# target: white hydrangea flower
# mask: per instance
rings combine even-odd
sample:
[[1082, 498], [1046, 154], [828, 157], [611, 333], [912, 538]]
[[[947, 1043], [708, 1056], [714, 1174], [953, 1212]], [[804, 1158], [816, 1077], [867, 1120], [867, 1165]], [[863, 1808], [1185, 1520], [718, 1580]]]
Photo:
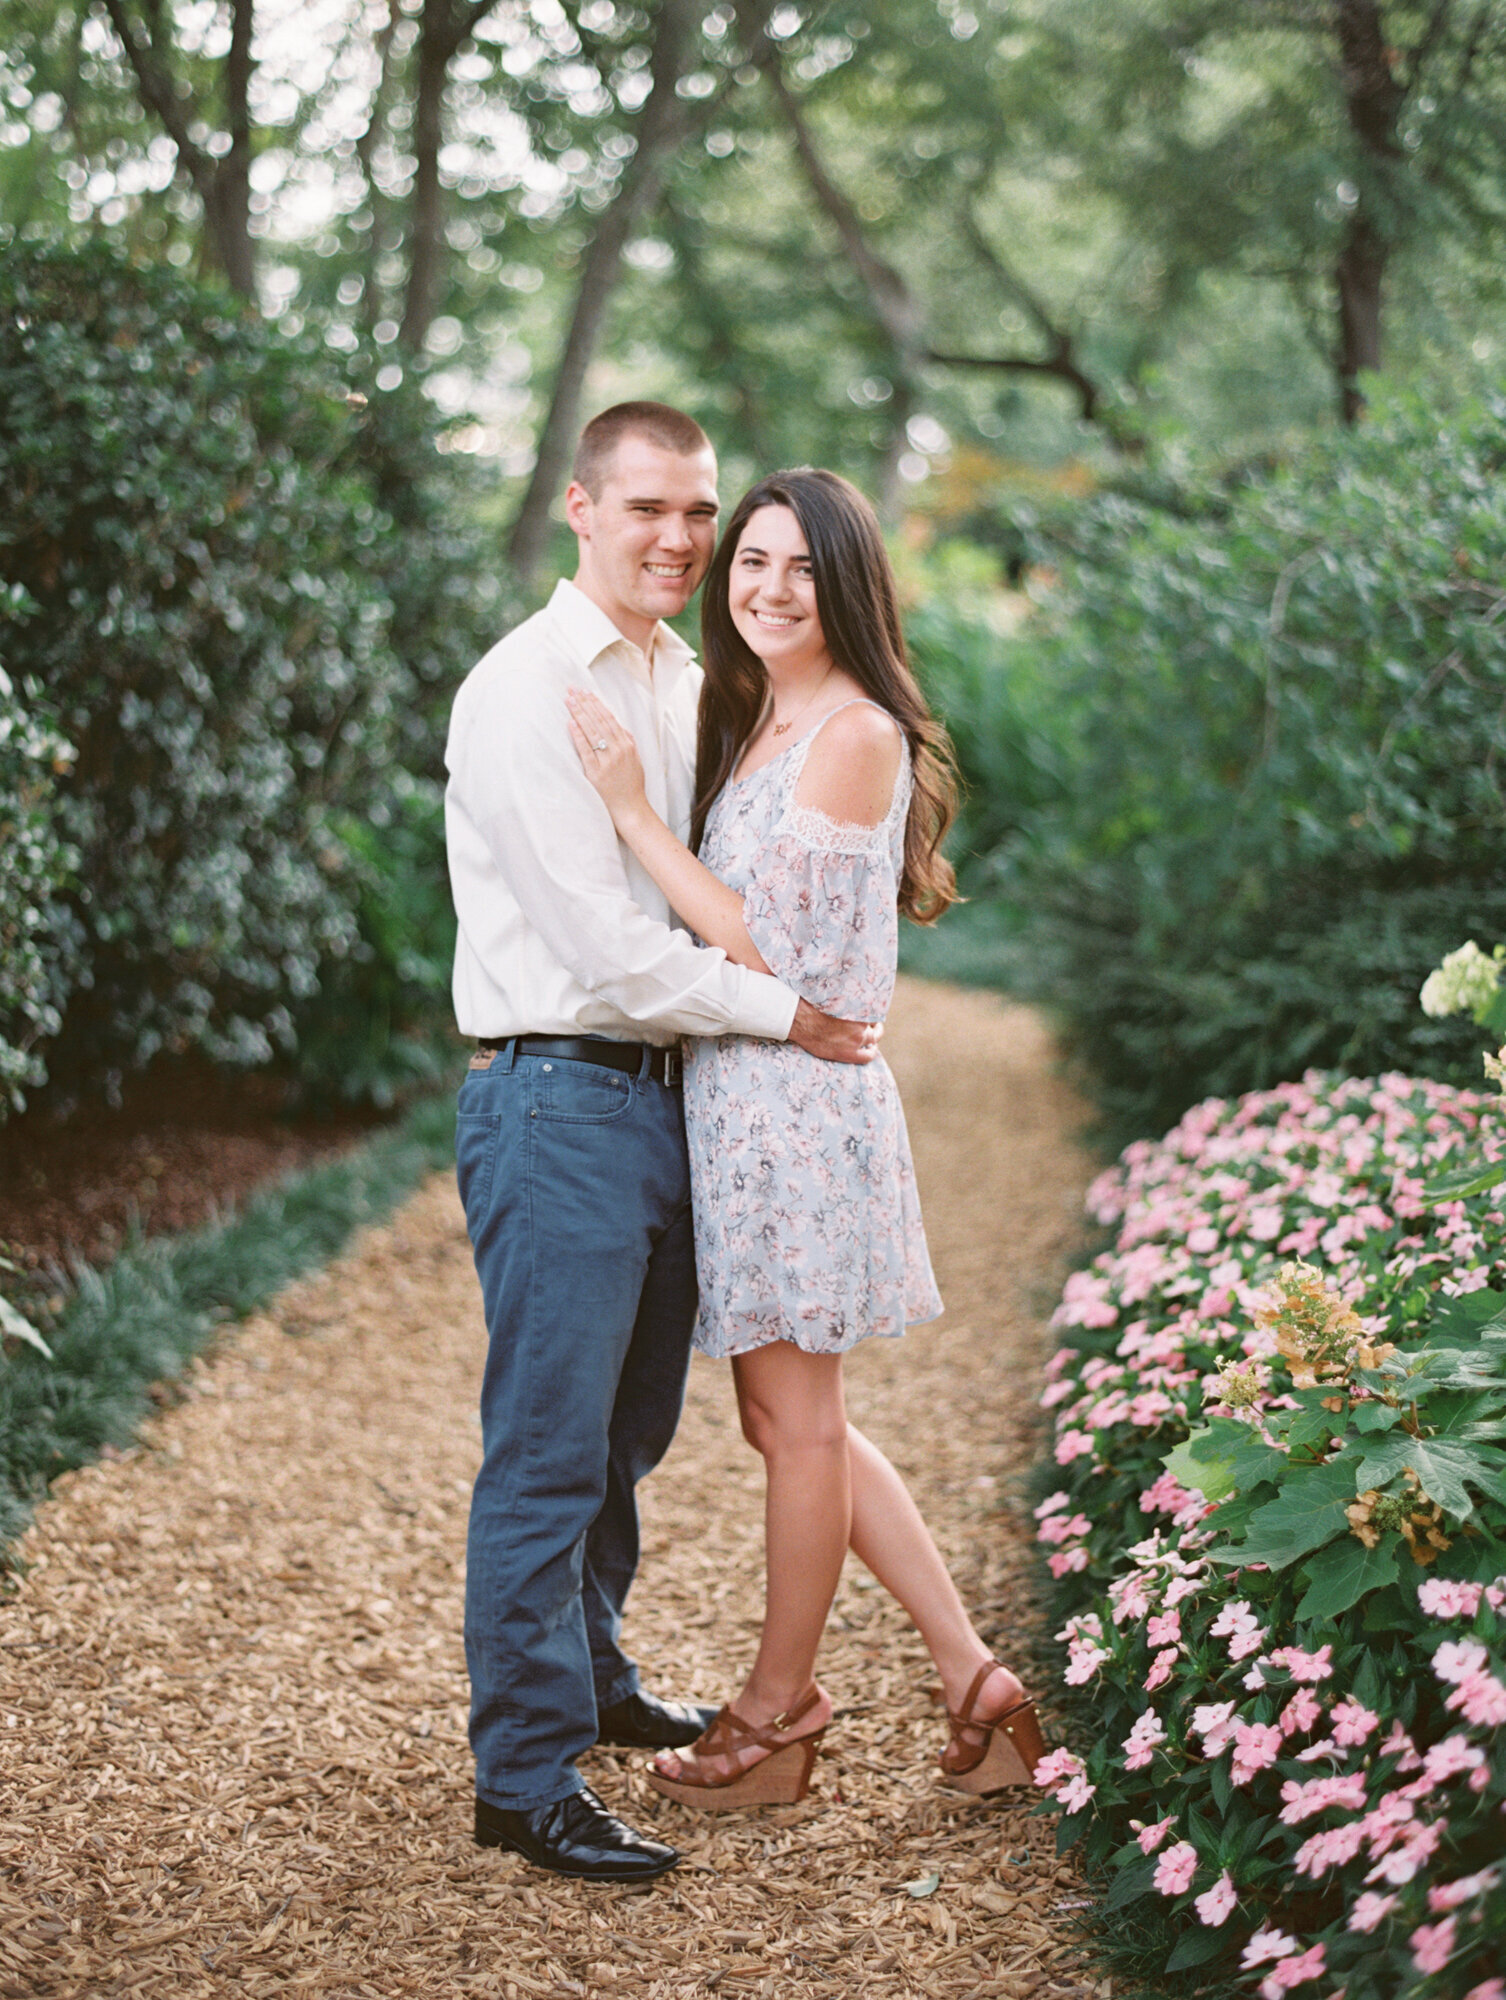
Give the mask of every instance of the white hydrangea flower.
[[1506, 946], [1496, 945], [1493, 955], [1484, 953], [1474, 941], [1470, 940], [1446, 956], [1425, 982], [1420, 995], [1422, 1010], [1431, 1017], [1440, 1018], [1463, 1012], [1472, 1012], [1489, 1005], [1499, 988], [1502, 961], [1506, 956]]

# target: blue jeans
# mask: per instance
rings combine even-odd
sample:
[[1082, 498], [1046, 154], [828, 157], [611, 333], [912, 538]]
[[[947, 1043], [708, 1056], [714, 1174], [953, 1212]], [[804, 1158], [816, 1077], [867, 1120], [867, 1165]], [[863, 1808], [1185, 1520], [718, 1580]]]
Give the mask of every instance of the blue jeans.
[[640, 1554], [635, 1484], [659, 1462], [671, 1441], [682, 1405], [696, 1297], [688, 1170], [680, 1089], [605, 1067], [515, 1052], [510, 1045], [467, 1073], [458, 1098], [456, 1166], [490, 1334], [481, 1398], [484, 1459], [473, 1493], [468, 1542], [465, 1631], [478, 1796], [500, 1809], [530, 1809], [568, 1797], [582, 1787], [572, 1760], [597, 1739], [597, 1710], [636, 1691], [637, 1670], [618, 1644], [622, 1609]]

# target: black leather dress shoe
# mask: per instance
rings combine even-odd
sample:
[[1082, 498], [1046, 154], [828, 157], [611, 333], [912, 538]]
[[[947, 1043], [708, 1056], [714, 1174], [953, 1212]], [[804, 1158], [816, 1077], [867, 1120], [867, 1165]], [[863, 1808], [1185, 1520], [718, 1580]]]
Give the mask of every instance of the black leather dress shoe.
[[606, 1882], [632, 1882], [652, 1879], [674, 1867], [680, 1859], [677, 1849], [642, 1837], [610, 1813], [594, 1792], [584, 1789], [564, 1800], [528, 1811], [503, 1810], [477, 1798], [475, 1808], [475, 1839], [478, 1846], [512, 1849], [535, 1865], [568, 1876]]
[[667, 1702], [639, 1691], [598, 1712], [598, 1740], [600, 1744], [652, 1750], [688, 1748], [711, 1724], [719, 1711], [714, 1707], [682, 1702]]

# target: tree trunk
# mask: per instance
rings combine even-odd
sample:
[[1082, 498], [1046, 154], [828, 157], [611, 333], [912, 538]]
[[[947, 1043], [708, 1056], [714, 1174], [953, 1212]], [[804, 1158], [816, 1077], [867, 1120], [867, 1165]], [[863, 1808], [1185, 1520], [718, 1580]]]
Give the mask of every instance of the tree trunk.
[[412, 126], [415, 166], [409, 235], [409, 266], [399, 338], [409, 354], [420, 350], [437, 311], [444, 260], [444, 204], [438, 157], [443, 141], [443, 103], [450, 61], [497, 0], [423, 0], [418, 43], [418, 75]]
[[252, 298], [255, 292], [255, 254], [250, 228], [250, 169], [252, 154], [252, 132], [248, 94], [253, 69], [252, 44], [254, 0], [232, 0], [231, 43], [224, 69], [225, 109], [232, 146], [215, 164], [205, 215], [216, 261], [232, 287], [241, 297]]
[[1343, 421], [1353, 425], [1366, 404], [1359, 382], [1360, 372], [1381, 366], [1384, 282], [1392, 244], [1374, 211], [1374, 190], [1404, 157], [1396, 132], [1407, 89], [1393, 69], [1394, 52], [1386, 34], [1379, 0], [1334, 0], [1333, 23], [1339, 50], [1339, 72], [1348, 123], [1360, 153], [1358, 198], [1334, 269], [1339, 328], [1335, 364]]
[[1383, 286], [1390, 248], [1363, 215], [1356, 215], [1350, 224], [1336, 268], [1339, 322], [1339, 348], [1337, 368], [1343, 422], [1353, 425], [1364, 410], [1366, 400], [1358, 380], [1362, 371], [1376, 371], [1381, 367]]
[[598, 341], [609, 303], [621, 276], [623, 254], [642, 218], [657, 197], [670, 154], [690, 122], [675, 90], [700, 7], [697, 0], [665, 0], [660, 11], [650, 67], [653, 86], [641, 113], [635, 152], [624, 171], [617, 196], [603, 215], [585, 254], [581, 278], [530, 480], [509, 538], [508, 557], [520, 582], [531, 583], [543, 555], [549, 532], [549, 508], [569, 464], [574, 445], [585, 378]]
[[451, 0], [423, 0], [417, 55], [418, 74], [411, 136], [416, 160], [409, 230], [409, 265], [400, 334], [402, 345], [411, 353], [420, 350], [436, 312], [443, 247], [443, 207], [438, 158], [443, 136], [443, 99], [449, 63], [454, 52]]
[[142, 106], [158, 118], [172, 140], [204, 209], [204, 254], [210, 266], [219, 270], [235, 292], [249, 301], [255, 294], [255, 259], [249, 212], [251, 141], [249, 87], [254, 64], [251, 50], [254, 0], [232, 0], [232, 38], [224, 69], [224, 92], [231, 144], [228, 152], [217, 161], [190, 136], [198, 110], [164, 65], [165, 33], [159, 4], [147, 6], [152, 32], [148, 41], [141, 40], [122, 0], [104, 0], [110, 20], [135, 75]]

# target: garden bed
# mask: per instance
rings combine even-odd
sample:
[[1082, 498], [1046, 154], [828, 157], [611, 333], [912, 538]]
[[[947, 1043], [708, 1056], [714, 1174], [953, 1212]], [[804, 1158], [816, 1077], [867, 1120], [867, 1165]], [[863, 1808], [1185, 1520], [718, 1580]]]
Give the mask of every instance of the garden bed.
[[1079, 1839], [1106, 1883], [1105, 1951], [1155, 1991], [1290, 1991], [1372, 2000], [1422, 1993], [1504, 2000], [1498, 1953], [1506, 1921], [1506, 1761], [1499, 1756], [1506, 1713], [1506, 1460], [1506, 1219], [1502, 1186], [1430, 1205], [1424, 1187], [1460, 1158], [1502, 1157], [1500, 1100], [1398, 1075], [1342, 1081], [1315, 1074], [1273, 1090], [1196, 1106], [1161, 1143], [1137, 1142], [1090, 1190], [1088, 1207], [1114, 1244], [1067, 1284], [1047, 1401], [1056, 1418], [1052, 1487], [1037, 1509], [1090, 1748], [1047, 1760], [1064, 1843]]

